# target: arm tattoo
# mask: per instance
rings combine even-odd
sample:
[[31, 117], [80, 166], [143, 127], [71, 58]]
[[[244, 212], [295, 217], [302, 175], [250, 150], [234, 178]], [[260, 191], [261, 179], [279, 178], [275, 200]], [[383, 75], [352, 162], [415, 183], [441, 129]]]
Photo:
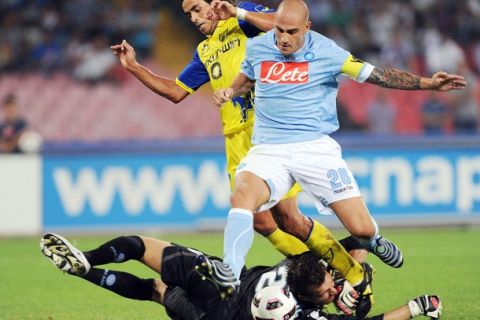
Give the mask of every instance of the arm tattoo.
[[420, 77], [407, 72], [392, 68], [387, 68], [383, 69], [379, 68], [374, 68], [371, 74], [367, 80], [367, 82], [386, 88], [406, 90], [420, 90]]

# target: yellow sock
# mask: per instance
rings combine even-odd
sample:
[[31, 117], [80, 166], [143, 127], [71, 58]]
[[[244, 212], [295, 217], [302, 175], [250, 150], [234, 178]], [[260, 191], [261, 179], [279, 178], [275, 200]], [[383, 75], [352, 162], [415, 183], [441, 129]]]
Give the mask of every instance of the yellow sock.
[[300, 240], [293, 236], [277, 228], [275, 231], [266, 237], [273, 245], [277, 250], [286, 256], [300, 254], [309, 250], [305, 244]]
[[319, 256], [335, 269], [347, 280], [354, 286], [359, 284], [363, 279], [363, 269], [360, 263], [353, 259], [338, 241], [333, 236], [327, 228], [316, 221], [313, 221], [313, 228], [310, 237], [305, 243], [312, 252]]

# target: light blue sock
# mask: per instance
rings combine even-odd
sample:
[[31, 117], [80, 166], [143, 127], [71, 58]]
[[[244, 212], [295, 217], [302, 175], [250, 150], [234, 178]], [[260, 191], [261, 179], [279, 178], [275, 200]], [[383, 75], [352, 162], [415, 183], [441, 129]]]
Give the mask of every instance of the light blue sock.
[[229, 265], [237, 279], [240, 279], [241, 270], [245, 264], [245, 258], [249, 250], [253, 243], [254, 234], [253, 223], [253, 212], [248, 210], [237, 208], [232, 208], [229, 212], [228, 219], [224, 234], [224, 262]]

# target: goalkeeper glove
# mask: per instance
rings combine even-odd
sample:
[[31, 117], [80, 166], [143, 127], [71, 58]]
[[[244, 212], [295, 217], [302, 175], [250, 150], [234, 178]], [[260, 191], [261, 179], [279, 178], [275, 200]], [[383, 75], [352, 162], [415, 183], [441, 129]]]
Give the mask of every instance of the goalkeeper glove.
[[339, 279], [335, 281], [335, 288], [337, 291], [337, 293], [335, 301], [335, 305], [338, 310], [342, 312], [346, 315], [352, 315], [356, 308], [357, 307], [359, 295], [356, 291], [348, 281], [344, 279]]
[[439, 297], [435, 295], [423, 295], [409, 301], [408, 305], [412, 318], [420, 315], [424, 315], [429, 317], [432, 319], [439, 319], [441, 315], [442, 311], [442, 304]]

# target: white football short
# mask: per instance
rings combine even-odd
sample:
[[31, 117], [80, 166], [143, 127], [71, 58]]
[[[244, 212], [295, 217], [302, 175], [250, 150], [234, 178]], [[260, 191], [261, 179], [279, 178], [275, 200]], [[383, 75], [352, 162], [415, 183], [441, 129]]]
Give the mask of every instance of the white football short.
[[261, 144], [253, 146], [237, 168], [236, 174], [246, 171], [251, 172], [263, 179], [268, 185], [270, 189], [270, 200], [260, 207], [259, 211], [269, 209], [278, 203], [293, 185], [295, 181], [299, 183], [304, 191], [314, 198], [315, 206], [319, 209], [339, 200], [361, 196], [356, 182], [346, 163], [341, 156], [341, 148], [337, 142], [328, 136], [324, 136], [318, 139], [311, 141], [283, 144]]

